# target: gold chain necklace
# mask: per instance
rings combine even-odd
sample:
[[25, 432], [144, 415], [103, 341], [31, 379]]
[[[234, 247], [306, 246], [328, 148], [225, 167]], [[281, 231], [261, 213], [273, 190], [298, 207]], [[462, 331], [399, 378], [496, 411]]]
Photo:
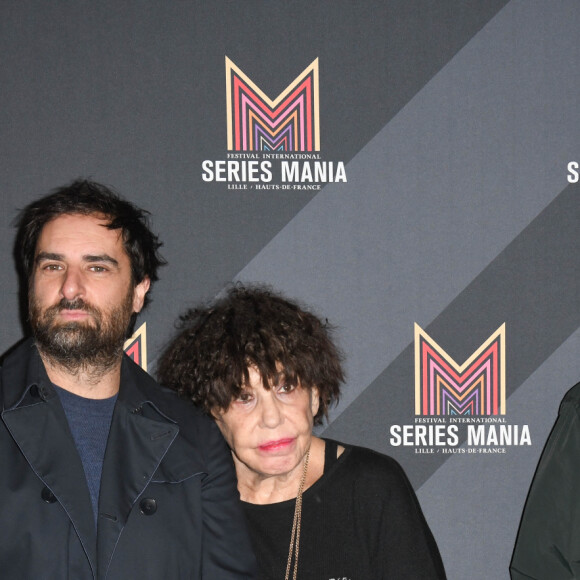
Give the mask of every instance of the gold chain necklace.
[[306, 455], [302, 474], [296, 499], [294, 517], [287, 564], [285, 580], [289, 580], [290, 576], [290, 572], [293, 554], [294, 554], [294, 561], [293, 580], [296, 580], [297, 576], [298, 566], [299, 546], [301, 525], [302, 505], [302, 496], [307, 472], [310, 450], [309, 448]]

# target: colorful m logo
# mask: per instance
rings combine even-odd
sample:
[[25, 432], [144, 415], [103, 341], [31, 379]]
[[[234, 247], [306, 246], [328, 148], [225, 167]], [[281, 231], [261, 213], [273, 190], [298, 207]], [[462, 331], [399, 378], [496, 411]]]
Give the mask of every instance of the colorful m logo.
[[240, 151], [296, 151], [303, 152], [320, 151], [318, 59], [314, 60], [274, 101], [270, 99], [226, 56], [227, 124], [227, 150]]
[[143, 370], [147, 371], [147, 361], [146, 326], [146, 322], [144, 322], [134, 334], [124, 342], [124, 352], [137, 364], [143, 368]]
[[505, 323], [460, 366], [424, 331], [415, 323], [415, 415], [461, 415], [468, 416], [505, 414]]

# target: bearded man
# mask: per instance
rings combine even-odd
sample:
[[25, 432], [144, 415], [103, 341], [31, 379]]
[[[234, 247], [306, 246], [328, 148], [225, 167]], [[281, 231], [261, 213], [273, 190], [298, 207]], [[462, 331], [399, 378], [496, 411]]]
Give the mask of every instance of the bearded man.
[[162, 388], [123, 353], [123, 345], [136, 316], [144, 306], [163, 260], [158, 252], [160, 243], [149, 227], [146, 213], [98, 183], [78, 180], [30, 204], [19, 214], [16, 253], [28, 293], [28, 312], [32, 336], [7, 356], [1, 371], [0, 398], [0, 574], [3, 579], [159, 579], [202, 578], [212, 580], [254, 577], [255, 564], [242, 515], [230, 453], [215, 425], [188, 404]]

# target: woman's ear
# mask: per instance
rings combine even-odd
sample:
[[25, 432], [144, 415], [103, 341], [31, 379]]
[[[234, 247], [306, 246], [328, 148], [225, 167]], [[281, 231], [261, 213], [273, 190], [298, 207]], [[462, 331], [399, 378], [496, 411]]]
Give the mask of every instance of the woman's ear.
[[320, 407], [320, 397], [318, 387], [315, 386], [310, 389], [311, 401], [311, 408], [313, 418], [317, 414]]

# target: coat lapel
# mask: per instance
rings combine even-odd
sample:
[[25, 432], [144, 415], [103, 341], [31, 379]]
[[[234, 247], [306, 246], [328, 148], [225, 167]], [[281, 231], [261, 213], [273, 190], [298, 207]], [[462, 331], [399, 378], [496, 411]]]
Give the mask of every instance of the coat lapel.
[[[99, 502], [99, 513], [97, 547], [99, 577], [104, 578], [108, 569], [121, 533], [128, 520], [131, 510], [151, 480], [161, 461], [177, 436], [179, 429], [175, 423], [162, 415], [142, 394], [136, 383], [137, 375], [130, 367], [133, 363], [124, 361], [122, 373], [121, 388], [113, 416], [103, 468]], [[144, 375], [141, 380], [151, 380], [148, 376]]]

